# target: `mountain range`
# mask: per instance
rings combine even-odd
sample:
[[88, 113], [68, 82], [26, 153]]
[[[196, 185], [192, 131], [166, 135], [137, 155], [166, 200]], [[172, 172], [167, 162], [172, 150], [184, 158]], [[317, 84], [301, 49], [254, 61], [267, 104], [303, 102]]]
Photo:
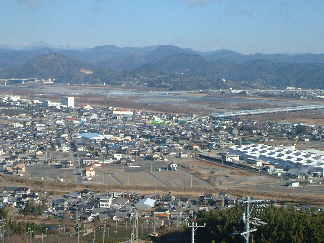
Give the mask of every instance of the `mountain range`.
[[117, 85], [125, 85], [160, 88], [169, 90], [188, 89], [214, 89], [234, 87], [267, 87], [274, 86], [278, 87], [295, 86], [305, 88], [324, 88], [324, 54], [261, 54], [245, 55], [229, 50], [220, 50], [212, 52], [200, 52], [190, 49], [184, 49], [176, 46], [166, 45], [142, 47], [120, 47], [109, 45], [85, 49], [72, 49], [67, 46], [59, 47], [53, 47], [40, 42], [20, 48], [0, 45], [0, 78], [34, 78], [43, 79], [51, 78], [60, 83], [82, 84], [87, 83], [103, 83]]

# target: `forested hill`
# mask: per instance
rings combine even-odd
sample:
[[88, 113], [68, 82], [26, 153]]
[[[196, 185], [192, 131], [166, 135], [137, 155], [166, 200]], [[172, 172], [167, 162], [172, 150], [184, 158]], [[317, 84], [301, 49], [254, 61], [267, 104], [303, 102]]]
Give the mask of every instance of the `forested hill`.
[[[323, 242], [324, 236], [323, 226], [324, 224], [324, 214], [321, 212], [309, 210], [297, 210], [292, 207], [282, 207], [268, 206], [257, 212], [257, 216], [254, 212], [251, 216], [261, 219], [267, 225], [250, 225], [258, 230], [252, 233], [250, 242], [255, 242], [270, 243], [274, 242], [279, 243], [290, 243]], [[244, 226], [242, 216], [246, 207], [238, 206], [227, 210], [202, 211], [198, 213], [196, 223], [199, 225], [207, 224], [205, 228], [199, 228], [194, 235], [197, 242], [233, 243], [245, 242], [244, 237], [238, 233], [244, 231]], [[183, 241], [178, 239], [177, 242], [187, 242], [190, 237], [190, 231], [187, 229], [187, 234], [183, 236]]]
[[324, 55], [307, 54], [293, 55], [276, 54], [270, 55], [260, 54], [246, 55], [226, 50], [211, 52], [199, 52], [189, 49], [184, 49], [174, 46], [156, 46], [140, 48], [129, 47], [121, 48], [114, 46], [101, 46], [90, 49], [80, 50], [41, 49], [26, 51], [16, 51], [4, 49], [0, 49], [0, 78], [22, 78], [35, 77], [40, 79], [52, 78], [61, 83], [100, 83], [119, 85], [135, 85], [159, 88], [170, 90], [185, 89], [211, 89], [237, 87], [265, 87], [274, 86], [283, 88], [287, 86], [293, 86], [305, 88], [324, 88]]

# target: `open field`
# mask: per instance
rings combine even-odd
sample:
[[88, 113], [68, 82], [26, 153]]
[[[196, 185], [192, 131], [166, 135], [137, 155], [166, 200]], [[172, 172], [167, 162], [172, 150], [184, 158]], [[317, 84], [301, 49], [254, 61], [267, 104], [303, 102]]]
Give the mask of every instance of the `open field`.
[[[152, 173], [151, 170], [151, 161], [142, 161], [137, 164], [140, 164], [140, 167], [129, 167], [125, 165], [111, 164], [101, 166], [96, 168], [96, 175], [93, 179], [93, 181], [86, 181], [83, 183], [89, 184], [94, 183], [98, 184], [111, 185], [121, 185], [142, 186], [165, 187], [163, 186], [180, 187], [191, 187], [191, 178], [190, 173], [183, 171], [170, 171], [166, 170], [168, 163], [163, 161], [152, 161]], [[192, 179], [192, 187], [211, 187], [211, 185], [200, 179], [193, 176]], [[161, 171], [157, 171], [157, 167], [161, 169]], [[113, 179], [117, 177], [118, 180]]]
[[[91, 190], [99, 190], [103, 192], [114, 191], [132, 191], [147, 194], [163, 193], [166, 194], [171, 191], [182, 196], [198, 197], [206, 193], [213, 193], [217, 194], [221, 191], [226, 191], [231, 195], [240, 197], [249, 195], [258, 198], [275, 199], [281, 201], [303, 202], [313, 204], [324, 205], [324, 185], [309, 185], [305, 187], [294, 188], [286, 187], [287, 181], [283, 181], [279, 178], [277, 179], [266, 176], [257, 175], [251, 172], [230, 168], [204, 160], [189, 160], [180, 162], [181, 169], [189, 171], [194, 175], [191, 188], [191, 177], [187, 172], [181, 171], [151, 171], [171, 186], [167, 186], [149, 174], [151, 166], [147, 166], [146, 171], [141, 168], [129, 168], [125, 166], [124, 170], [122, 165], [110, 165], [114, 170], [105, 167], [98, 169], [93, 181], [85, 181], [80, 184], [75, 183], [76, 179], [74, 173], [71, 169], [48, 169], [46, 165], [44, 168], [48, 170], [43, 175], [44, 180], [38, 179], [30, 179], [26, 177], [8, 176], [3, 175], [0, 178], [0, 186], [6, 186], [21, 185], [31, 187], [32, 190], [41, 191], [46, 190], [54, 194], [71, 192], [87, 188]], [[36, 177], [40, 178], [39, 173], [43, 166], [35, 166], [33, 171], [32, 166], [27, 166], [27, 173]], [[47, 179], [46, 174], [50, 179], [51, 174], [51, 170], [60, 174], [60, 178], [67, 178], [62, 182], [57, 180]], [[196, 175], [206, 180], [215, 185], [215, 188], [195, 177]], [[114, 173], [124, 184], [118, 183], [109, 173]], [[149, 164], [151, 162], [143, 162]]]
[[295, 112], [289, 112], [271, 113], [259, 115], [249, 116], [242, 116], [241, 118], [244, 120], [254, 120], [262, 122], [268, 122], [295, 123], [300, 124], [298, 123], [303, 123], [309, 125], [324, 125], [323, 121], [324, 117], [324, 109], [319, 109], [321, 110], [307, 110]]
[[53, 165], [36, 164], [34, 165], [26, 165], [26, 172], [25, 176], [27, 177], [39, 179], [45, 179], [58, 180], [63, 179], [63, 182], [74, 183], [76, 182], [75, 171], [74, 173], [74, 168], [65, 168], [63, 169], [57, 166]]
[[[53, 101], [59, 101], [61, 96], [70, 95], [75, 97], [76, 106], [88, 104], [99, 107], [105, 107], [110, 106], [127, 108], [132, 109], [140, 109], [149, 111], [164, 112], [187, 114], [193, 113], [203, 115], [207, 115], [216, 112], [223, 112], [235, 110], [258, 109], [265, 108], [310, 105], [324, 103], [322, 100], [307, 100], [287, 98], [271, 97], [242, 96], [234, 94], [205, 94], [181, 91], [175, 92], [144, 91], [128, 89], [122, 89], [108, 86], [104, 87], [78, 86], [50, 85], [18, 85], [16, 86], [0, 86], [0, 94], [11, 94], [28, 95], [40, 99], [49, 99]], [[282, 117], [278, 117], [270, 115], [264, 118], [269, 120], [278, 119], [289, 120]], [[313, 120], [312, 115], [308, 115], [307, 118]], [[258, 117], [262, 119], [263, 115]], [[315, 117], [316, 121], [319, 118]]]
[[130, 191], [145, 194], [154, 194], [161, 193], [166, 195], [170, 190], [174, 194], [186, 197], [198, 197], [206, 193], [214, 193], [216, 196], [220, 191], [225, 191], [230, 195], [239, 197], [248, 196], [257, 198], [272, 199], [280, 201], [286, 201], [300, 203], [307, 203], [311, 205], [319, 205], [324, 207], [324, 195], [322, 185], [314, 186], [310, 185], [309, 188], [292, 188], [284, 187], [285, 182], [279, 181], [273, 184], [262, 184], [246, 185], [228, 187], [226, 185], [218, 186], [214, 188], [210, 187], [202, 187], [197, 190], [197, 187], [168, 187], [164, 186], [160, 187], [152, 186], [117, 185], [105, 185], [94, 183], [84, 184], [66, 183], [55, 180], [39, 180], [20, 177], [16, 177], [0, 175], [0, 186], [25, 186], [29, 187], [34, 191], [42, 192], [46, 191], [51, 194], [63, 194], [85, 189], [86, 188], [93, 191], [98, 190], [102, 192], [115, 191]]

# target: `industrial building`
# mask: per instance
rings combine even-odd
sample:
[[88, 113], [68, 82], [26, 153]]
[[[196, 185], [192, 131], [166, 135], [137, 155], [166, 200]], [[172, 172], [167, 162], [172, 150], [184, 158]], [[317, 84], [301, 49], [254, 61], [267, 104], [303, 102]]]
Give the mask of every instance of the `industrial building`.
[[259, 144], [253, 144], [249, 145], [238, 145], [230, 147], [229, 153], [239, 155], [243, 159], [248, 160], [264, 161], [269, 162], [274, 165], [286, 169], [301, 169], [305, 172], [320, 171], [322, 172], [324, 169], [324, 157], [315, 153], [311, 153], [293, 149], [293, 148], [290, 149], [282, 147], [276, 147], [267, 145]]

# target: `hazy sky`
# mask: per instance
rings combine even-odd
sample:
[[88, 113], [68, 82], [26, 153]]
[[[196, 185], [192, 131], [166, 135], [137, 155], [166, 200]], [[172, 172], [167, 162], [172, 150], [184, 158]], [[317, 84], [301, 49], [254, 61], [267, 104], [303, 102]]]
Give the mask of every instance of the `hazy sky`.
[[40, 41], [55, 45], [69, 44], [75, 47], [92, 47], [100, 45], [108, 45], [140, 47], [155, 45], [174, 45], [184, 48], [190, 48], [200, 51], [211, 51], [225, 49], [236, 51], [244, 54], [263, 53], [324, 53], [324, 0], [319, 0], [0, 0], [0, 44], [21, 43], [30, 43]]

